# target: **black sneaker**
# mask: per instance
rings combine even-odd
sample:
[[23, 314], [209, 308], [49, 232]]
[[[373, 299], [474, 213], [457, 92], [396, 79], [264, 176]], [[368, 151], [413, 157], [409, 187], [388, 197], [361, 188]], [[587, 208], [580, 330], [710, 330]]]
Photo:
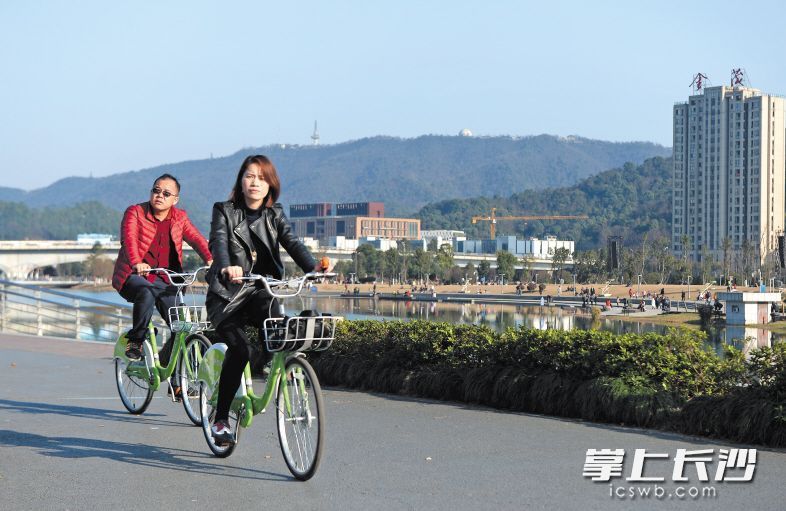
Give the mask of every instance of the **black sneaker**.
[[233, 445], [235, 442], [235, 437], [227, 421], [223, 420], [220, 420], [215, 422], [211, 428], [211, 434], [217, 446], [224, 446]]
[[130, 339], [127, 343], [125, 354], [128, 359], [136, 361], [141, 360], [142, 356], [142, 343], [137, 341], [130, 341]]

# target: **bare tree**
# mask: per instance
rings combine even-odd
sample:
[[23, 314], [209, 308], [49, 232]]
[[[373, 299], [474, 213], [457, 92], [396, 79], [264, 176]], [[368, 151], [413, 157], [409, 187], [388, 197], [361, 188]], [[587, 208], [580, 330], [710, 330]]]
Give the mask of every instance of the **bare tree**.
[[727, 236], [722, 240], [723, 258], [723, 270], [727, 283], [729, 278], [729, 270], [730, 250], [732, 242], [729, 236]]

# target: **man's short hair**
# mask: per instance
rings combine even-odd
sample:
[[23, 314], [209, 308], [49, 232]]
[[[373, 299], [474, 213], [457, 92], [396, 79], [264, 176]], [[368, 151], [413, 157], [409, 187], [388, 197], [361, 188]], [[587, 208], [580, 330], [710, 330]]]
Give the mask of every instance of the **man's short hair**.
[[165, 173], [160, 176], [154, 180], [154, 183], [157, 183], [158, 181], [166, 179], [171, 180], [176, 184], [176, 187], [179, 195], [180, 189], [180, 184], [178, 180], [172, 175], [168, 173]]

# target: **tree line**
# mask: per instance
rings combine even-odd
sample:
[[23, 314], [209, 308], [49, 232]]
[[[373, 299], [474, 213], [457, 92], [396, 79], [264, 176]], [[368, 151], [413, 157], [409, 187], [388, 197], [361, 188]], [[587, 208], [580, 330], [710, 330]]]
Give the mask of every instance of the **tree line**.
[[[623, 247], [618, 268], [610, 268], [606, 247], [571, 252], [566, 248], [557, 248], [552, 254], [549, 270], [535, 270], [533, 255], [518, 256], [507, 251], [496, 252], [493, 264], [487, 260], [481, 261], [477, 266], [472, 263], [462, 266], [456, 265], [454, 249], [448, 244], [426, 250], [418, 249], [411, 251], [400, 249], [378, 250], [370, 245], [361, 245], [354, 254], [351, 261], [339, 261], [333, 269], [345, 279], [363, 283], [378, 280], [416, 282], [430, 281], [445, 284], [462, 284], [466, 282], [498, 282], [503, 279], [506, 283], [521, 282], [573, 282], [574, 277], [577, 284], [603, 283], [611, 281], [625, 284], [641, 282], [648, 284], [686, 284], [690, 275], [691, 282], [697, 284], [715, 281], [719, 284], [753, 282], [758, 280], [758, 257], [752, 245], [746, 244], [739, 250], [731, 249], [731, 242], [723, 244], [727, 249], [726, 256], [720, 261], [714, 261], [706, 251], [701, 263], [694, 262], [683, 256], [672, 254], [668, 238], [657, 233], [644, 235], [636, 245]], [[762, 269], [763, 279], [776, 272], [775, 261], [769, 259]]]

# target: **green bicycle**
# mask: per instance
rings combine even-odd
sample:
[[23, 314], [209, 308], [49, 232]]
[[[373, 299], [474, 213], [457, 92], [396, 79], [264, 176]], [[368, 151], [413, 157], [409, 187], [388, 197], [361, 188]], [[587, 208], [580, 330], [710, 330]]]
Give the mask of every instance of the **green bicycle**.
[[117, 340], [114, 351], [115, 371], [115, 378], [119, 395], [124, 407], [132, 414], [142, 414], [150, 404], [154, 393], [165, 380], [169, 386], [172, 401], [177, 402], [171, 378], [177, 367], [182, 391], [181, 399], [187, 416], [194, 425], [202, 424], [199, 406], [197, 406], [198, 392], [197, 372], [204, 355], [211, 345], [210, 341], [201, 333], [209, 328], [204, 306], [196, 305], [184, 305], [183, 289], [195, 281], [198, 273], [209, 267], [202, 267], [193, 272], [187, 273], [176, 273], [164, 268], [151, 269], [150, 272], [158, 272], [166, 274], [172, 284], [177, 287], [177, 306], [170, 308], [168, 312], [171, 328], [175, 335], [169, 362], [164, 368], [159, 361], [156, 331], [151, 320], [148, 329], [148, 337], [143, 344], [143, 355], [140, 361], [130, 361], [125, 354], [127, 340], [125, 332]]
[[[216, 343], [206, 352], [198, 371], [199, 393], [203, 432], [209, 448], [217, 457], [226, 457], [232, 454], [239, 440], [241, 429], [251, 426], [253, 416], [264, 412], [275, 396], [275, 406], [280, 447], [289, 470], [298, 480], [308, 480], [316, 473], [324, 444], [324, 417], [322, 391], [315, 372], [306, 359], [304, 352], [328, 349], [335, 337], [336, 324], [344, 318], [328, 315], [317, 315], [305, 310], [300, 316], [290, 317], [283, 316], [265, 319], [263, 327], [265, 348], [273, 353], [270, 372], [263, 392], [260, 396], [253, 391], [250, 366], [245, 367], [240, 385], [231, 405], [229, 419], [235, 433], [235, 444], [217, 444], [211, 434], [218, 394], [218, 384], [227, 346], [223, 343]], [[255, 275], [242, 278], [251, 281], [261, 281], [269, 296], [281, 299], [298, 295], [307, 281], [336, 275], [325, 273], [311, 273], [299, 278], [281, 280]], [[280, 291], [283, 289], [296, 289], [292, 292]]]

